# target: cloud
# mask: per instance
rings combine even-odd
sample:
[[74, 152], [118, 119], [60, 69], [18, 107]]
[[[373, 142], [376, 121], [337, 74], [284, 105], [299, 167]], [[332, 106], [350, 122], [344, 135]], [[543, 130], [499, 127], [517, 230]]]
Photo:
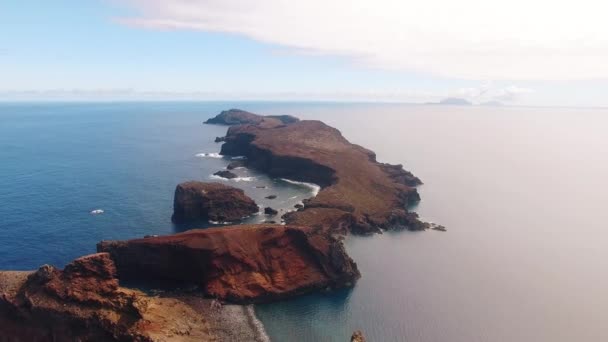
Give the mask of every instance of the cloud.
[[137, 11], [136, 15], [117, 19], [124, 24], [150, 29], [175, 30], [197, 30], [238, 34], [266, 43], [275, 44], [302, 52], [346, 56], [356, 64], [385, 69], [428, 73], [446, 77], [479, 80], [484, 79], [507, 80], [576, 80], [608, 78], [608, 20], [604, 20], [607, 7], [603, 2], [595, 0], [561, 1], [547, 0], [456, 0], [314, 0], [298, 1], [276, 0], [125, 0]]

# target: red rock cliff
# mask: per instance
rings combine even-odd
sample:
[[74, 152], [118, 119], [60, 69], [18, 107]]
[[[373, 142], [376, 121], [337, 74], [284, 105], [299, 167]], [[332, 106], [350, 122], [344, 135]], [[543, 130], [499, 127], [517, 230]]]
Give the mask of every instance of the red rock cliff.
[[98, 244], [98, 251], [110, 253], [116, 264], [120, 278], [161, 279], [194, 283], [200, 286], [207, 295], [235, 302], [263, 302], [282, 299], [320, 289], [348, 287], [353, 285], [360, 275], [355, 264], [346, 253], [340, 240], [309, 228], [277, 225], [242, 225], [237, 226], [190, 231], [174, 235], [126, 241], [105, 241]]

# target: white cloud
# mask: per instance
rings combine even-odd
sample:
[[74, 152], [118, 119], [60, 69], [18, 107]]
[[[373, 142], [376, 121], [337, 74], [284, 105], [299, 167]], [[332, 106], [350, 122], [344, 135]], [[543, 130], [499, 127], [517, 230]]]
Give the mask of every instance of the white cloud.
[[608, 78], [608, 22], [605, 18], [608, 6], [600, 0], [512, 0], [508, 1], [488, 0], [308, 0], [304, 1], [282, 0], [126, 0], [140, 12], [134, 17], [118, 19], [126, 24], [155, 29], [183, 29], [235, 33], [257, 40], [311, 53], [347, 56], [355, 63], [378, 68], [422, 72], [446, 77], [470, 79], [523, 80], [576, 80]]

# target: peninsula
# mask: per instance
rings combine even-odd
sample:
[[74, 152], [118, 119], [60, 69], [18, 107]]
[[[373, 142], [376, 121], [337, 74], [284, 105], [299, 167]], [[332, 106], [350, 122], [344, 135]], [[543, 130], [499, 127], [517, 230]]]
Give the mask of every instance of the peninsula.
[[[122, 241], [102, 241], [97, 246], [98, 253], [77, 259], [62, 270], [46, 265], [34, 272], [0, 272], [0, 323], [12, 341], [26, 341], [46, 338], [120, 341], [156, 341], [177, 339], [181, 341], [258, 340], [252, 328], [237, 320], [209, 310], [210, 299], [243, 304], [282, 300], [314, 291], [351, 287], [361, 275], [356, 264], [346, 253], [342, 240], [348, 233], [369, 234], [391, 229], [423, 230], [432, 227], [407, 208], [421, 200], [415, 187], [422, 182], [401, 166], [378, 162], [374, 153], [345, 139], [339, 131], [319, 121], [301, 120], [291, 116], [263, 116], [239, 110], [228, 110], [211, 119], [206, 123], [230, 125], [226, 137], [220, 137], [222, 155], [242, 156], [241, 165], [264, 172], [273, 177], [318, 184], [321, 188], [319, 194], [283, 216], [287, 225], [269, 224], [244, 225], [192, 230], [179, 234]], [[173, 220], [180, 222], [199, 219], [232, 220], [248, 215], [260, 209], [240, 190], [214, 183], [187, 182], [176, 186]], [[155, 295], [122, 285], [130, 283], [153, 287], [162, 281], [165, 290]]]

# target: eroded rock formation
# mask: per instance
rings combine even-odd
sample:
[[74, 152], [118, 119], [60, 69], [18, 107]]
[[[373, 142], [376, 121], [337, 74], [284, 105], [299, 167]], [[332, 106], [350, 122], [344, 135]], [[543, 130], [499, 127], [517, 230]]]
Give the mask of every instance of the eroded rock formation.
[[176, 187], [174, 198], [174, 212], [172, 218], [174, 222], [179, 223], [203, 220], [208, 220], [222, 222], [231, 222], [240, 220], [259, 211], [257, 204], [252, 199], [245, 195], [243, 190], [218, 183], [207, 183], [195, 181], [183, 182]]
[[109, 252], [118, 267], [118, 273], [121, 278], [164, 280], [197, 284], [209, 296], [240, 303], [249, 302], [263, 302], [282, 299], [320, 289], [349, 287], [353, 285], [360, 275], [356, 265], [346, 253], [341, 241], [328, 234], [309, 228], [277, 225], [260, 224], [196, 230], [174, 235], [126, 241], [105, 241], [98, 244], [98, 252]]

